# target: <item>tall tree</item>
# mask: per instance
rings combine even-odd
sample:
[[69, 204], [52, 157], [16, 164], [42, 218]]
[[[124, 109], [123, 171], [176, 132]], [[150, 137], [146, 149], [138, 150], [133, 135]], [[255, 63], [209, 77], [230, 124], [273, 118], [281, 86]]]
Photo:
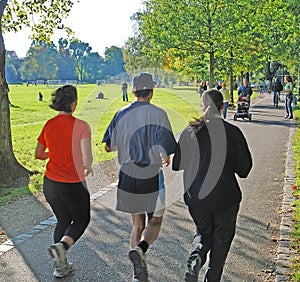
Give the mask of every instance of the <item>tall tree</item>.
[[252, 54], [252, 62], [260, 63], [265, 66], [266, 79], [272, 80], [277, 71], [282, 64], [282, 62], [286, 62], [292, 51], [291, 46], [294, 41], [294, 36], [298, 32], [298, 28], [295, 27], [295, 15], [288, 2], [284, 0], [275, 0], [271, 1], [261, 1], [258, 5], [261, 9], [257, 10], [255, 21], [252, 25], [252, 35], [254, 46]]
[[105, 49], [105, 59], [104, 57], [105, 63], [103, 73], [106, 77], [110, 77], [115, 76], [122, 74], [122, 76], [124, 76], [126, 72], [124, 67], [124, 63], [122, 49], [118, 47], [114, 46], [112, 46]]
[[95, 83], [95, 81], [100, 79], [102, 78], [102, 74], [104, 62], [104, 60], [99, 54], [95, 52], [91, 52], [88, 57], [85, 58], [84, 61], [85, 74], [84, 81], [89, 82]]
[[123, 49], [122, 48], [123, 58], [125, 62], [124, 67], [126, 70], [128, 74], [132, 75], [136, 74], [139, 69], [144, 69], [147, 67], [151, 67], [151, 63], [149, 63], [149, 57], [143, 51], [143, 47], [145, 43], [144, 41], [143, 43], [143, 37], [136, 35], [136, 36], [128, 38]]
[[[6, 53], [6, 63], [5, 68], [6, 76], [8, 83], [17, 83], [21, 81], [21, 77], [20, 72], [21, 61], [13, 51]], [[11, 55], [12, 53], [13, 55], [13, 56]]]
[[[222, 0], [150, 0], [145, 2], [144, 10], [135, 14], [133, 18], [138, 26], [137, 41], [131, 40], [130, 43], [141, 42], [147, 42], [141, 48], [144, 54], [163, 62], [172, 52], [173, 66], [178, 65], [178, 62], [187, 63], [185, 70], [190, 72], [192, 77], [197, 77], [199, 73], [196, 62], [203, 62], [201, 69], [206, 69], [206, 73], [209, 73], [210, 86], [213, 86], [215, 72], [224, 77], [225, 74], [241, 76], [266, 66], [267, 76], [273, 76], [282, 61], [291, 61], [291, 47], [298, 34], [299, 21], [295, 21], [299, 7], [298, 1], [294, 0], [285, 1], [281, 0], [242, 0], [238, 1]], [[132, 44], [128, 47], [139, 47]], [[298, 46], [296, 48], [297, 52], [299, 57]]]
[[55, 45], [52, 43], [46, 43], [43, 41], [38, 41], [34, 40], [31, 45], [28, 51], [20, 70], [23, 80], [39, 80], [56, 79], [57, 71], [58, 68], [56, 63], [57, 61], [57, 51]]
[[71, 40], [69, 48], [70, 50], [71, 56], [74, 60], [75, 64], [75, 70], [79, 81], [83, 81], [83, 80], [85, 73], [84, 64], [85, 58], [87, 58], [90, 54], [92, 49], [89, 45], [88, 43], [81, 42], [81, 41], [77, 39], [72, 41]]
[[34, 38], [40, 40], [50, 41], [50, 37], [56, 28], [65, 29], [62, 19], [67, 17], [71, 10], [74, 1], [68, 0], [34, 0], [14, 1], [2, 0], [0, 3], [0, 86], [0, 105], [1, 109], [0, 114], [0, 186], [3, 187], [11, 185], [21, 178], [28, 178], [30, 171], [22, 166], [16, 159], [13, 151], [11, 134], [10, 119], [10, 113], [8, 95], [8, 88], [5, 71], [5, 48], [3, 36], [3, 31], [18, 31], [25, 27], [30, 27]]
[[57, 75], [58, 79], [65, 80], [76, 80], [77, 78], [75, 70], [76, 66], [74, 59], [71, 55], [71, 51], [69, 48], [69, 41], [68, 39], [60, 38], [58, 42], [58, 55], [57, 62], [58, 70]]
[[168, 52], [169, 49], [176, 49], [185, 53], [192, 54], [205, 54], [209, 62], [209, 75], [211, 88], [214, 83], [215, 61], [215, 57], [217, 50], [221, 54], [224, 50], [229, 49], [229, 45], [226, 46], [224, 38], [235, 38], [234, 30], [236, 25], [240, 20], [239, 8], [244, 9], [244, 7], [237, 7], [241, 5], [229, 0], [189, 0], [185, 1], [179, 0], [151, 0], [146, 3], [146, 9], [140, 17], [140, 28], [143, 36], [151, 42], [151, 46], [149, 52], [155, 52], [161, 56], [161, 52]]

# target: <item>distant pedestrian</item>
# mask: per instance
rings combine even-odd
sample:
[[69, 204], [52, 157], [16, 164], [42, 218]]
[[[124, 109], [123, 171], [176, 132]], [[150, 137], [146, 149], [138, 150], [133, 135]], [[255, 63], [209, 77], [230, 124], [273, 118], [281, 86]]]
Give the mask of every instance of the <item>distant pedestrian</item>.
[[43, 101], [43, 95], [40, 91], [38, 94], [39, 94], [39, 101]]
[[200, 83], [199, 87], [197, 92], [198, 92], [199, 95], [200, 93], [200, 98], [201, 96], [204, 92], [205, 91], [207, 90], [207, 84], [206, 80], [202, 80]]
[[124, 80], [121, 86], [122, 96], [123, 101], [128, 101], [128, 92], [127, 94], [128, 89], [128, 85], [125, 80]]
[[222, 83], [223, 81], [222, 80], [218, 80], [218, 81], [216, 85], [216, 89], [219, 90], [222, 88]]
[[265, 81], [266, 93], [270, 93], [269, 88], [270, 90], [270, 80], [268, 79]]
[[285, 85], [284, 88], [283, 92], [285, 93], [285, 111], [286, 111], [285, 115], [285, 119], [293, 119], [293, 109], [292, 105], [293, 99], [293, 83], [292, 78], [290, 75], [286, 75], [284, 78]]
[[238, 96], [246, 97], [250, 99], [250, 98], [253, 93], [253, 91], [250, 85], [249, 86], [249, 81], [247, 79], [243, 79], [243, 85], [241, 85], [238, 91]]
[[279, 78], [276, 78], [274, 83], [273, 86], [273, 105], [276, 107], [278, 107], [278, 105], [280, 98], [280, 94], [283, 89], [283, 87], [281, 83]]
[[73, 114], [77, 105], [77, 92], [76, 88], [70, 85], [66, 85], [57, 89], [52, 95], [52, 103], [50, 107], [58, 112], [58, 115], [46, 122], [39, 137], [35, 153], [35, 158], [43, 160], [48, 160], [43, 186], [43, 191], [46, 199], [50, 205], [57, 219], [57, 223], [54, 232], [54, 244], [49, 247], [49, 251], [53, 258], [55, 263], [55, 269], [53, 275], [59, 278], [65, 277], [71, 273], [73, 269], [72, 265], [67, 262], [67, 250], [82, 236], [90, 221], [90, 198], [85, 179], [86, 175], [93, 174], [92, 164], [91, 133], [89, 125], [84, 121], [74, 117]]
[[252, 167], [252, 158], [245, 138], [239, 128], [221, 119], [220, 114], [223, 103], [223, 98], [220, 92], [215, 89], [210, 89], [203, 93], [202, 100], [203, 117], [191, 122], [189, 126], [181, 133], [172, 164], [173, 170], [183, 170], [184, 188], [184, 199], [190, 214], [196, 226], [196, 232], [192, 244], [192, 249], [187, 262], [187, 269], [185, 275], [185, 281], [198, 281], [199, 271], [206, 261], [209, 251], [209, 261], [204, 281], [217, 282], [221, 280], [224, 265], [235, 233], [237, 216], [241, 199], [241, 191], [235, 175], [244, 178], [248, 175]]
[[[248, 106], [250, 107], [250, 103], [251, 97], [253, 93], [253, 91], [250, 85], [249, 86], [249, 81], [247, 79], [243, 79], [243, 85], [241, 85], [238, 91], [238, 95], [239, 99], [241, 97], [247, 97]], [[237, 106], [237, 110], [238, 112], [238, 108]]]
[[151, 74], [142, 72], [137, 74], [132, 81], [132, 91], [136, 98], [134, 102], [128, 106], [123, 108], [116, 113], [107, 129], [102, 142], [106, 143], [105, 150], [109, 152], [117, 149], [120, 168], [117, 195], [117, 210], [131, 214], [132, 222], [132, 229], [130, 237], [130, 248], [129, 257], [134, 266], [133, 281], [139, 281], [143, 282], [148, 281], [148, 276], [145, 258], [145, 254], [151, 244], [155, 241], [159, 234], [161, 227], [165, 206], [165, 193], [162, 169], [162, 165], [169, 165], [170, 161], [170, 155], [174, 153], [176, 144], [167, 115], [163, 110], [151, 104], [150, 102], [153, 96], [154, 82]]
[[263, 83], [260, 83], [259, 88], [260, 95], [264, 94], [263, 93], [263, 87], [264, 89]]
[[224, 82], [222, 83], [222, 87], [219, 91], [222, 93], [223, 97], [223, 105], [224, 103], [223, 110], [223, 118], [226, 119], [227, 115], [227, 111], [230, 99], [230, 95], [229, 90], [226, 86], [226, 83]]

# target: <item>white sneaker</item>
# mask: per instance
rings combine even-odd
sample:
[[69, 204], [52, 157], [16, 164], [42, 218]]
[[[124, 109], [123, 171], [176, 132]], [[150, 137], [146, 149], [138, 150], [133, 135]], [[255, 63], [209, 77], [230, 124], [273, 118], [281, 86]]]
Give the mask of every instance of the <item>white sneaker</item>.
[[65, 248], [62, 243], [57, 243], [55, 244], [54, 244], [49, 247], [49, 251], [55, 263], [55, 270], [53, 274], [55, 276], [61, 278], [66, 276], [72, 272], [73, 271], [73, 267], [67, 261], [67, 255], [66, 257], [67, 252]]
[[66, 268], [62, 269], [57, 269], [55, 266], [55, 269], [53, 273], [53, 277], [54, 276], [58, 278], [62, 278], [67, 276], [72, 273], [74, 269], [73, 270], [73, 265], [68, 263], [68, 266]]

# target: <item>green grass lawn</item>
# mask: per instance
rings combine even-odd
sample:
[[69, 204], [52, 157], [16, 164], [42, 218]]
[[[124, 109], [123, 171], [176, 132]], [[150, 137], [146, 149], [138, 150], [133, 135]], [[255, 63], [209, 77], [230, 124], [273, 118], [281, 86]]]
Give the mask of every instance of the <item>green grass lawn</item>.
[[[37, 172], [31, 177], [30, 186], [16, 189], [4, 189], [0, 190], [0, 205], [21, 194], [29, 193], [33, 193], [41, 190], [42, 184], [42, 177], [45, 170], [46, 162], [34, 159], [34, 152], [37, 142], [37, 138], [41, 131], [43, 126], [48, 119], [58, 114], [49, 107], [52, 92], [57, 88], [44, 85], [10, 85], [9, 97], [11, 104], [10, 110], [11, 118], [11, 125], [13, 148], [17, 160], [30, 171]], [[87, 121], [90, 125], [92, 130], [92, 140], [94, 159], [94, 164], [108, 160], [116, 157], [116, 153], [110, 153], [105, 152], [102, 138], [109, 123], [116, 111], [127, 105], [134, 100], [133, 94], [129, 93], [129, 102], [123, 102], [121, 94], [121, 86], [112, 84], [98, 86], [94, 84], [77, 85], [78, 93], [78, 105], [74, 115], [77, 117]], [[196, 87], [175, 87], [173, 88], [156, 88], [154, 92], [152, 103], [164, 109], [168, 114], [174, 134], [179, 134], [188, 123], [195, 117], [199, 117], [200, 113], [200, 98], [196, 91]], [[95, 99], [100, 91], [104, 94], [104, 99]], [[43, 102], [39, 101], [39, 92], [43, 93]]]
[[[36, 172], [31, 178], [30, 186], [16, 189], [6, 189], [0, 190], [0, 204], [3, 204], [15, 197], [19, 195], [40, 191], [42, 186], [42, 177], [45, 170], [46, 162], [34, 159], [34, 153], [37, 142], [37, 138], [41, 131], [43, 126], [48, 119], [58, 114], [49, 107], [52, 92], [57, 88], [41, 85], [10, 85], [9, 99], [12, 104], [10, 108], [13, 149], [17, 160], [25, 167], [31, 171]], [[92, 130], [92, 140], [94, 159], [94, 164], [117, 157], [115, 153], [111, 154], [105, 152], [103, 143], [101, 142], [106, 129], [110, 121], [117, 110], [127, 105], [134, 100], [133, 94], [129, 94], [129, 102], [123, 102], [121, 94], [121, 86], [110, 84], [98, 86], [93, 84], [78, 86], [78, 105], [74, 115], [77, 117], [87, 121], [90, 125]], [[189, 121], [200, 115], [200, 99], [194, 88], [186, 88], [179, 87], [177, 88], [156, 88], [153, 96], [152, 103], [164, 109], [168, 114], [174, 134], [179, 134]], [[97, 94], [101, 91], [104, 95], [104, 99], [96, 99]], [[41, 91], [43, 95], [43, 101], [39, 102], [38, 95]]]

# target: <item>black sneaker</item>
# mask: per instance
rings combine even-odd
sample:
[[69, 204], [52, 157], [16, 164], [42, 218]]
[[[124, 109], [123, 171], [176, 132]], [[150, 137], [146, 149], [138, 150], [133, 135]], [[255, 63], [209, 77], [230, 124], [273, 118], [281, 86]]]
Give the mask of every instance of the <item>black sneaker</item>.
[[136, 246], [129, 252], [129, 258], [133, 264], [134, 268], [134, 272], [133, 281], [147, 282], [148, 280], [148, 276], [147, 269], [145, 261], [145, 255], [143, 251], [140, 247]]
[[198, 252], [194, 253], [192, 253], [188, 259], [187, 264], [187, 270], [185, 273], [185, 281], [192, 282], [197, 282], [198, 280], [198, 276], [201, 266], [201, 258]]

